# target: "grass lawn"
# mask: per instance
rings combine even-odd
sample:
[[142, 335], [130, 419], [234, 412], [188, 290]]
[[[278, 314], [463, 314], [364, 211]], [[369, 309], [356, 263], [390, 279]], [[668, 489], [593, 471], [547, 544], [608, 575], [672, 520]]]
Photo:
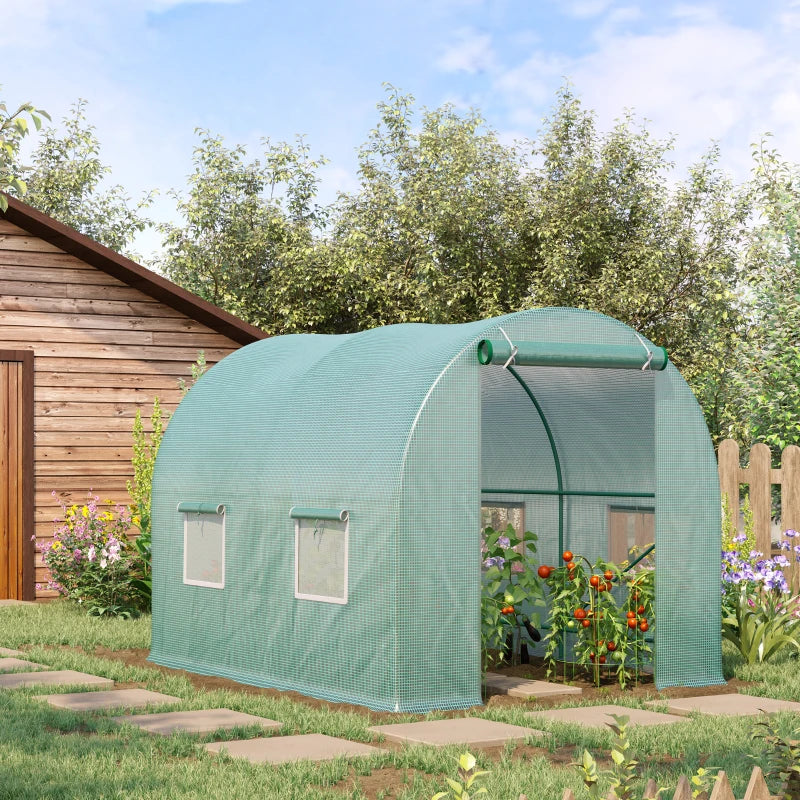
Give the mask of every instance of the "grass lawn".
[[[395, 748], [368, 758], [264, 767], [205, 753], [198, 743], [218, 739], [262, 735], [255, 729], [236, 730], [234, 735], [152, 737], [136, 728], [116, 726], [108, 714], [89, 715], [51, 708], [32, 699], [42, 689], [0, 690], [0, 800], [61, 800], [65, 798], [162, 798], [166, 799], [305, 798], [402, 798], [427, 800], [445, 786], [444, 775], [454, 777], [459, 748]], [[47, 604], [0, 608], [0, 646], [25, 649], [27, 659], [62, 669], [76, 669], [183, 698], [180, 710], [225, 707], [281, 721], [284, 734], [317, 732], [364, 742], [372, 741], [368, 714], [316, 707], [290, 699], [232, 691], [204, 691], [194, 688], [185, 676], [128, 665], [92, 654], [97, 646], [115, 650], [149, 647], [149, 618], [130, 621], [88, 618], [78, 607], [64, 601]], [[632, 729], [631, 740], [646, 777], [653, 777], [660, 786], [674, 786], [679, 773], [692, 774], [699, 765], [727, 771], [737, 797], [743, 796], [753, 762], [742, 755], [759, 752], [760, 743], [751, 741], [752, 719], [698, 717], [683, 725]], [[577, 769], [557, 763], [564, 753], [577, 759], [585, 748], [606, 757], [612, 734], [604, 730], [588, 731], [569, 725], [546, 722], [538, 725], [549, 734], [546, 740], [479, 753], [479, 763], [491, 771], [485, 782], [491, 800], [514, 800], [523, 792], [532, 800], [560, 800], [564, 787], [571, 786], [578, 797], [585, 796]], [[753, 682], [750, 693], [791, 700], [800, 700], [800, 661], [787, 659], [768, 665], [745, 667], [732, 652], [725, 655], [726, 675]], [[488, 708], [480, 712], [484, 717], [526, 726], [525, 706]], [[791, 715], [777, 716], [778, 729], [787, 736], [799, 722]], [[423, 718], [397, 714], [398, 722]]]

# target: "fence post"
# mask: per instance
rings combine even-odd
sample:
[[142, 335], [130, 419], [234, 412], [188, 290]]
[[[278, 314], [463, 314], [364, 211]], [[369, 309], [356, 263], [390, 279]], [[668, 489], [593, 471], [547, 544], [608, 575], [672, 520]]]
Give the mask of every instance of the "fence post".
[[[782, 476], [781, 487], [781, 522], [783, 530], [791, 529], [800, 530], [800, 447], [791, 444], [785, 448], [782, 454], [781, 469]], [[792, 564], [789, 570], [790, 585], [794, 593], [800, 591], [800, 565], [795, 561], [796, 555], [793, 551], [786, 554]], [[797, 544], [798, 540], [791, 540], [792, 545]]]
[[749, 467], [745, 470], [744, 481], [749, 484], [749, 495], [754, 527], [756, 549], [764, 554], [764, 557], [769, 558], [771, 553], [771, 453], [769, 447], [762, 443], [757, 443], [751, 448]]
[[720, 486], [722, 494], [727, 496], [727, 506], [728, 520], [732, 528], [735, 532], [738, 528], [740, 501], [740, 493], [739, 486], [740, 480], [739, 447], [736, 441], [729, 439], [720, 442], [718, 452], [718, 468], [720, 480]]

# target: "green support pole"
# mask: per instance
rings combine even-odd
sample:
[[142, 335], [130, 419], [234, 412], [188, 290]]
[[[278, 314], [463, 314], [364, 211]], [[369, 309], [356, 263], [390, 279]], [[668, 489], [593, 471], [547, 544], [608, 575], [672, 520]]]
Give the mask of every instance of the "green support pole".
[[558, 490], [558, 531], [559, 553], [564, 552], [564, 498], [563, 475], [555, 441], [549, 424], [541, 406], [531, 390], [513, 367], [508, 365], [507, 369], [514, 377], [522, 387], [534, 405], [541, 420], [548, 438], [554, 460]]

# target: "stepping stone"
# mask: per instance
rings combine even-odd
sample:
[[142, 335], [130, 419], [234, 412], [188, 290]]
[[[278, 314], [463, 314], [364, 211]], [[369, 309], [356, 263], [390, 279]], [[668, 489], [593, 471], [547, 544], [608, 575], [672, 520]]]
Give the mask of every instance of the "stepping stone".
[[476, 717], [465, 717], [441, 720], [383, 725], [368, 728], [372, 732], [382, 734], [389, 740], [402, 743], [423, 744], [438, 746], [458, 744], [486, 747], [501, 745], [510, 740], [521, 740], [533, 736], [543, 736], [542, 731]]
[[50, 671], [16, 673], [0, 675], [0, 689], [12, 689], [35, 686], [57, 685], [68, 686], [77, 685], [100, 686], [113, 686], [114, 681], [109, 679], [71, 670], [56, 670]]
[[21, 656], [26, 655], [22, 651], [16, 650], [0, 647], [0, 656], [5, 657], [10, 657]]
[[224, 752], [233, 757], [246, 759], [254, 763], [278, 763], [308, 759], [314, 761], [330, 760], [342, 756], [366, 756], [382, 752], [380, 749], [363, 744], [319, 734], [308, 734], [293, 736], [281, 736], [210, 743], [204, 746], [210, 752], [217, 753]]
[[45, 670], [50, 668], [44, 665], [43, 665], [13, 657], [4, 657], [0, 659], [0, 672], [7, 672], [11, 670], [19, 669], [36, 670], [40, 669]]
[[40, 696], [36, 699], [46, 700], [51, 706], [78, 711], [91, 711], [118, 708], [141, 708], [153, 705], [159, 705], [182, 702], [179, 698], [141, 689], [119, 689], [121, 690], [85, 692]]
[[542, 718], [594, 727], [604, 727], [608, 724], [614, 722], [610, 715], [629, 716], [629, 726], [644, 726], [685, 722], [685, 717], [614, 705], [602, 705], [550, 710], [538, 712], [529, 712], [525, 715], [534, 721]]
[[769, 714], [784, 711], [800, 714], [800, 703], [735, 693], [668, 699], [664, 701], [652, 701], [646, 704], [651, 706], [666, 705], [671, 713], [686, 716], [693, 712], [697, 712], [709, 714], [735, 716], [747, 716], [758, 715], [763, 711]]
[[282, 723], [276, 721], [223, 708], [219, 709], [173, 712], [122, 716], [113, 718], [120, 723], [128, 723], [139, 727], [147, 732], [166, 736], [179, 731], [195, 733], [209, 733], [222, 728], [230, 728], [257, 725], [265, 729], [281, 729]]
[[511, 696], [526, 698], [539, 698], [563, 695], [581, 695], [583, 689], [562, 684], [504, 675], [488, 672], [485, 681], [486, 686], [504, 694]]

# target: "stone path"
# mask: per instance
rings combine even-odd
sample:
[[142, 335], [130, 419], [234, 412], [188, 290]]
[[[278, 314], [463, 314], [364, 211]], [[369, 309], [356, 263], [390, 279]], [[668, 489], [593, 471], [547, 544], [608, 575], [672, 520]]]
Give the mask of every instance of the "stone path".
[[501, 745], [510, 740], [521, 740], [534, 736], [544, 736], [542, 732], [528, 728], [489, 720], [477, 717], [466, 717], [442, 720], [382, 725], [368, 728], [371, 732], [382, 734], [386, 739], [397, 742], [414, 744], [418, 743], [439, 746], [458, 744], [486, 747]]
[[[82, 712], [142, 708], [183, 702], [180, 698], [142, 689], [113, 689], [113, 680], [71, 670], [57, 670], [19, 658], [21, 651], [0, 647], [0, 690], [37, 686], [71, 686], [106, 687], [108, 691], [92, 691], [36, 696], [52, 706]], [[686, 716], [693, 712], [727, 715], [755, 715], [764, 712], [790, 711], [800, 715], [800, 703], [736, 694], [726, 694], [653, 701], [646, 704], [651, 707], [667, 706], [671, 713], [612, 705], [589, 706], [528, 712], [525, 716], [533, 723], [546, 718], [600, 728], [612, 721], [611, 714], [628, 716], [630, 726], [688, 723]], [[546, 735], [541, 730], [475, 717], [454, 718], [372, 726], [369, 731], [393, 742], [442, 746], [455, 744], [468, 747], [489, 747]], [[256, 763], [280, 763], [302, 760], [322, 761], [342, 757], [360, 757], [382, 752], [378, 747], [319, 734], [272, 736], [209, 743], [204, 747], [210, 753], [224, 753]], [[166, 736], [179, 732], [202, 734], [239, 727], [258, 726], [267, 731], [279, 733], [282, 722], [222, 708], [188, 711], [130, 714], [114, 717], [116, 722], [135, 726], [148, 733]], [[524, 697], [580, 696], [580, 688], [489, 673], [486, 685], [513, 696]], [[31, 671], [11, 673], [15, 669], [26, 669]]]
[[45, 700], [50, 706], [79, 711], [90, 711], [129, 708], [144, 708], [151, 706], [177, 703], [182, 702], [180, 698], [142, 689], [118, 689], [109, 691], [97, 691], [37, 696], [37, 699]]
[[486, 686], [504, 694], [517, 697], [530, 698], [552, 697], [561, 695], [570, 696], [578, 696], [582, 694], [582, 688], [549, 682], [510, 676], [488, 672], [485, 681]]
[[22, 670], [27, 669], [28, 671], [35, 670], [49, 670], [50, 668], [46, 666], [14, 657], [0, 657], [0, 672], [6, 672], [17, 669]]
[[31, 605], [36, 605], [36, 603], [32, 601], [25, 601], [6, 599], [2, 599], [4, 600], [0, 600], [0, 607], [8, 606]]
[[111, 687], [115, 683], [109, 679], [71, 670], [56, 670], [52, 671], [30, 672], [4, 674], [0, 674], [0, 689], [13, 689], [26, 687], [52, 685], [73, 686], [82, 685]]
[[282, 723], [265, 718], [221, 708], [208, 710], [180, 711], [150, 714], [142, 714], [114, 717], [115, 721], [136, 726], [147, 732], [166, 736], [176, 732], [188, 732], [201, 734], [210, 733], [217, 730], [257, 725], [267, 730], [280, 730]]
[[367, 756], [382, 752], [377, 748], [359, 743], [318, 734], [308, 734], [295, 736], [285, 736], [216, 742], [205, 745], [207, 751], [215, 753], [225, 752], [232, 757], [244, 758], [254, 763], [279, 763], [309, 759], [315, 761], [329, 760], [339, 757]]
[[614, 721], [610, 715], [629, 716], [629, 726], [643, 726], [667, 724], [686, 722], [686, 718], [679, 716], [614, 705], [603, 705], [601, 706], [589, 706], [539, 711], [526, 713], [526, 717], [530, 718], [534, 723], [538, 720], [543, 718], [593, 727], [604, 727]]
[[770, 714], [782, 711], [787, 711], [800, 714], [800, 703], [741, 694], [722, 694], [714, 695], [669, 699], [665, 701], [653, 701], [645, 704], [649, 706], [662, 706], [666, 705], [670, 713], [685, 716], [693, 712], [697, 712], [709, 714], [733, 716], [749, 716], [758, 715], [763, 711]]

